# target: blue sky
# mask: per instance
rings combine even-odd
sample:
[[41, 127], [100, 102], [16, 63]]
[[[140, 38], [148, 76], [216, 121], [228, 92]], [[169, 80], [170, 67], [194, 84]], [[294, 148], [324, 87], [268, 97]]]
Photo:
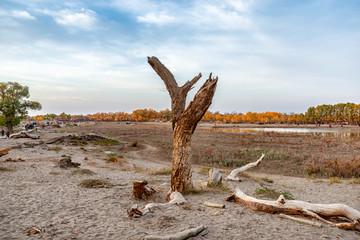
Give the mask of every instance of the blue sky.
[[42, 103], [44, 109], [30, 114], [61, 113], [82, 114], [100, 112], [130, 111], [141, 108], [152, 108], [158, 110], [170, 108], [170, 99], [162, 81], [147, 63], [147, 56], [156, 56], [172, 71], [180, 85], [201, 72], [204, 78], [197, 83], [189, 100], [211, 72], [219, 77], [218, 87], [210, 110], [224, 112], [260, 112], [269, 111], [302, 113], [310, 106], [343, 102], [360, 103], [360, 1], [354, 0], [298, 0], [209, 0], [178, 1], [162, 0], [110, 0], [106, 1], [66, 0], [0, 0], [0, 81], [15, 81], [30, 87], [31, 99]]

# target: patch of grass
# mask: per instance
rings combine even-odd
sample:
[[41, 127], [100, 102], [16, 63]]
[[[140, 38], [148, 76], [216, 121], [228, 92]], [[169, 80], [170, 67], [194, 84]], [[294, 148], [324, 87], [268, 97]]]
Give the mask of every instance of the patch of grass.
[[88, 169], [83, 169], [79, 168], [81, 169], [76, 169], [71, 172], [71, 175], [81, 174], [82, 175], [92, 175], [96, 174], [96, 173]]
[[211, 185], [206, 187], [209, 189], [214, 190], [217, 192], [221, 192], [225, 191], [227, 192], [231, 192], [231, 191], [230, 187], [226, 184], [225, 185], [222, 181], [220, 184], [215, 186], [216, 185], [212, 186]]
[[360, 178], [354, 178], [350, 179], [348, 183], [351, 184], [360, 184]]
[[60, 175], [61, 173], [60, 172], [52, 171], [48, 174], [55, 175]]
[[62, 151], [62, 148], [58, 146], [54, 147], [48, 147], [47, 150], [52, 151], [56, 151], [57, 154], [61, 149]]
[[274, 181], [274, 180], [267, 177], [263, 177], [262, 179], [261, 177], [261, 180], [266, 182], [269, 183], [273, 183]]
[[113, 156], [103, 159], [108, 163], [115, 163], [120, 164], [129, 162], [122, 156], [115, 156], [117, 155]]
[[3, 171], [6, 172], [4, 171], [8, 172], [15, 171], [15, 169], [2, 166], [0, 166], [0, 171]]
[[86, 180], [82, 180], [79, 184], [80, 187], [89, 188], [110, 188], [114, 186], [110, 184], [109, 181], [102, 179], [84, 179]]
[[213, 168], [211, 167], [203, 166], [205, 167], [202, 167], [199, 171], [200, 174], [204, 174], [205, 175], [209, 173], [207, 172], [211, 171], [209, 170]]
[[187, 190], [184, 194], [185, 195], [196, 195], [208, 193], [217, 193], [230, 192], [232, 191], [229, 186], [223, 183], [218, 184], [220, 185], [214, 186], [207, 186], [199, 188], [191, 188]]
[[283, 195], [286, 199], [293, 200], [295, 199], [292, 194], [288, 191], [279, 191], [275, 189], [266, 187], [266, 186], [261, 185], [261, 188], [256, 188], [255, 193], [256, 195], [260, 195], [263, 197], [273, 199], [278, 199], [280, 195]]
[[112, 146], [120, 144], [121, 143], [117, 140], [112, 138], [104, 138], [104, 139], [97, 141], [93, 143], [94, 145], [105, 146]]
[[108, 157], [116, 157], [118, 155], [115, 153], [110, 153], [109, 152]]
[[171, 173], [172, 169], [167, 167], [164, 167], [164, 168], [157, 170], [152, 170], [150, 173], [150, 175], [171, 175]]
[[131, 154], [129, 153], [128, 153], [126, 154], [125, 155], [126, 158], [131, 159], [135, 157]]
[[342, 180], [338, 177], [332, 177], [330, 178], [329, 179], [329, 184], [338, 183], [342, 183]]
[[88, 142], [84, 140], [81, 140], [73, 139], [69, 141], [69, 145], [70, 144], [74, 146], [84, 146], [88, 145]]

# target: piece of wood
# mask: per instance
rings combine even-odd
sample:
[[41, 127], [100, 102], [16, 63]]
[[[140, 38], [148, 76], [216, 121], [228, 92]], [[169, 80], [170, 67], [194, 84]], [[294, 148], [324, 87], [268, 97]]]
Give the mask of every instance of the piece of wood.
[[40, 136], [28, 133], [28, 132], [23, 131], [21, 132], [16, 134], [12, 134], [10, 138], [14, 139], [23, 138], [39, 139], [40, 137]]
[[243, 172], [253, 167], [254, 167], [258, 166], [265, 156], [265, 154], [262, 154], [261, 156], [256, 162], [250, 163], [240, 168], [235, 169], [224, 179], [227, 181], [242, 181], [237, 177], [236, 177], [238, 173]]
[[206, 201], [204, 203], [205, 206], [216, 208], [225, 208], [225, 204], [221, 204], [213, 203]]
[[279, 216], [280, 218], [289, 219], [297, 222], [302, 223], [309, 225], [318, 227], [322, 227], [322, 224], [321, 224], [317, 222], [311, 221], [306, 219], [298, 218], [284, 214], [280, 213]]
[[133, 181], [133, 195], [136, 199], [140, 200], [141, 199], [146, 199], [151, 198], [152, 194], [156, 192], [154, 189], [146, 186], [148, 183], [147, 181], [143, 180], [141, 181]]
[[0, 151], [0, 157], [1, 157], [8, 154], [9, 152], [12, 148], [5, 148], [1, 150]]
[[[270, 213], [281, 213], [293, 215], [301, 215], [305, 217], [310, 217], [333, 226], [345, 229], [359, 229], [360, 212], [355, 209], [344, 204], [315, 204], [297, 200], [286, 200], [282, 194], [276, 201], [258, 199], [247, 195], [238, 188], [237, 188], [235, 192], [226, 199], [228, 201], [232, 201], [246, 206], [253, 210], [258, 211], [262, 211]], [[349, 221], [339, 222], [331, 222], [331, 218], [330, 220], [324, 219], [332, 217], [342, 217], [347, 219]]]
[[174, 234], [164, 236], [148, 235], [142, 238], [142, 240], [183, 240], [196, 236], [200, 233], [206, 229], [207, 228], [203, 225], [200, 225], [200, 226], [193, 228]]
[[187, 202], [181, 193], [177, 192], [171, 192], [173, 193], [169, 194], [169, 202], [167, 203], [151, 203], [147, 204], [141, 209], [139, 209], [137, 204], [133, 205], [130, 209], [127, 210], [127, 214], [130, 219], [135, 218], [133, 217], [137, 218], [146, 214], [150, 212], [154, 209], [167, 206], [175, 205], [179, 205]]
[[211, 104], [217, 85], [218, 77], [212, 79], [212, 73], [207, 80], [198, 91], [193, 100], [185, 110], [185, 107], [187, 94], [192, 89], [194, 84], [202, 77], [201, 72], [190, 81], [188, 81], [181, 87], [179, 87], [172, 73], [155, 57], [148, 57], [148, 62], [151, 66], [164, 82], [171, 98], [173, 137], [173, 153], [172, 164], [171, 185], [171, 189], [173, 192], [177, 191], [183, 193], [188, 189], [193, 187], [190, 161], [191, 153], [190, 143], [192, 135], [196, 129], [197, 125]]
[[208, 175], [208, 179], [207, 186], [211, 187], [215, 186], [219, 186], [221, 184], [222, 180], [222, 176], [218, 168], [212, 168], [211, 170], [210, 168]]

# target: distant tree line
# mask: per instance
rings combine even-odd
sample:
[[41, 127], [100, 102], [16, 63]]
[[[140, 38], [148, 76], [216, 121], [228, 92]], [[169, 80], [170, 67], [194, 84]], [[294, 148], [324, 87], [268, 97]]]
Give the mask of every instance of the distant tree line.
[[[230, 123], [236, 123], [279, 124], [318, 124], [316, 123], [328, 124], [332, 123], [337, 124], [358, 124], [360, 121], [360, 104], [348, 103], [340, 103], [335, 105], [320, 105], [315, 107], [311, 107], [303, 114], [290, 114], [274, 112], [265, 112], [261, 113], [249, 112], [245, 114], [241, 113], [226, 113], [222, 114], [218, 112], [213, 112], [207, 111], [201, 120], [205, 122]], [[59, 115], [54, 114], [38, 115], [29, 119], [30, 120], [46, 120], [51, 121], [55, 120], [66, 121], [134, 121], [140, 122], [157, 121], [171, 121], [171, 111], [167, 109], [161, 111], [157, 111], [152, 109], [139, 109], [129, 113], [123, 112], [109, 113], [99, 112], [99, 113], [83, 115], [73, 115], [62, 113]]]

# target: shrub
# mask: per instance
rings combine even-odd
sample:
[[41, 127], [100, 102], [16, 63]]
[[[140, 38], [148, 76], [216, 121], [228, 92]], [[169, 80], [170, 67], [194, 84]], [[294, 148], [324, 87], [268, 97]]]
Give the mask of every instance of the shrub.
[[74, 175], [78, 174], [85, 175], [92, 175], [96, 174], [96, 173], [88, 169], [76, 169], [72, 171], [71, 174]]
[[85, 179], [87, 180], [82, 180], [79, 184], [80, 187], [89, 188], [109, 188], [113, 186], [106, 180], [100, 179]]

